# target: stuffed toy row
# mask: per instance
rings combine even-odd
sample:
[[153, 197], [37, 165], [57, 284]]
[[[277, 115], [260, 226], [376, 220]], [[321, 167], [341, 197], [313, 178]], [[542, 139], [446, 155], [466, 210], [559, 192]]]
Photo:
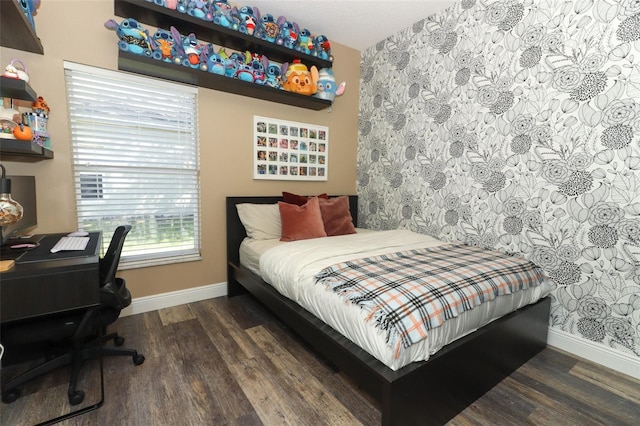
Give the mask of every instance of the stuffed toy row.
[[158, 29], [152, 36], [139, 22], [132, 18], [126, 18], [119, 23], [113, 19], [106, 21], [105, 27], [115, 31], [119, 39], [118, 46], [120, 50], [224, 76], [305, 95], [333, 101], [335, 96], [344, 93], [345, 83], [336, 86], [333, 71], [328, 68], [318, 69], [314, 66], [309, 69], [297, 59], [291, 64], [285, 63], [281, 65], [269, 61], [266, 55], [248, 52], [243, 53], [235, 52], [228, 54], [223, 46], [216, 52], [213, 44], [200, 42], [195, 34], [181, 35], [173, 25], [170, 30]]
[[325, 35], [314, 36], [307, 28], [300, 28], [298, 24], [282, 16], [276, 18], [270, 14], [261, 14], [257, 7], [245, 6], [238, 7], [230, 5], [227, 0], [145, 0], [161, 6], [228, 28], [310, 55], [326, 60], [333, 61], [330, 43]]

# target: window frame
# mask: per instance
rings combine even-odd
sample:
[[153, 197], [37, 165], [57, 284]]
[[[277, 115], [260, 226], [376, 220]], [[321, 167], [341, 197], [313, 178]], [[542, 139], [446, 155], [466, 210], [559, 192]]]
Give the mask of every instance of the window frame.
[[[201, 260], [201, 198], [198, 123], [198, 90], [194, 87], [133, 74], [64, 61], [67, 102], [68, 106], [74, 187], [74, 196], [76, 203], [76, 221], [80, 230], [93, 214], [99, 222], [98, 229], [103, 231], [103, 252], [109, 246], [110, 234], [117, 225], [105, 229], [103, 222], [108, 215], [100, 217], [99, 207], [91, 207], [92, 203], [108, 206], [112, 211], [119, 208], [124, 212], [119, 219], [117, 214], [113, 217], [122, 224], [131, 222], [125, 218], [143, 217], [145, 222], [140, 232], [146, 234], [135, 239], [135, 223], [131, 233], [134, 239], [128, 238], [120, 261], [120, 270]], [[105, 201], [109, 196], [109, 175], [120, 175], [120, 182], [127, 182], [126, 171], [136, 176], [131, 185], [131, 194], [152, 192], [143, 185], [161, 181], [157, 177], [160, 173], [153, 160], [169, 162], [166, 152], [163, 158], [161, 153], [149, 160], [137, 154], [131, 164], [112, 167], [99, 161], [118, 161], [115, 152], [95, 160], [96, 165], [88, 165], [91, 161], [83, 160], [87, 155], [85, 139], [97, 135], [104, 139], [103, 146], [110, 137], [116, 139], [117, 135], [110, 136], [102, 127], [100, 118], [92, 120], [79, 116], [92, 110], [85, 105], [77, 108], [79, 98], [72, 80], [85, 74], [92, 79], [102, 79], [129, 87], [132, 93], [139, 89], [160, 94], [158, 98], [169, 98], [178, 92], [185, 97], [188, 115], [184, 119], [185, 109], [174, 115], [176, 123], [191, 123], [192, 127], [180, 134], [180, 141], [185, 144], [184, 156], [188, 161], [178, 163], [175, 167], [161, 172], [176, 186], [165, 191], [159, 183], [149, 187], [158, 192], [157, 198], [163, 201], [169, 198], [179, 206], [180, 201], [172, 197], [185, 179], [187, 183], [186, 203], [178, 215], [164, 216], [160, 210], [153, 210], [154, 202], [150, 202], [151, 210], [146, 209], [147, 203], [139, 210], [127, 210], [128, 205], [121, 201]], [[154, 242], [148, 237], [147, 228], [162, 229], [175, 237], [174, 222], [178, 230], [178, 243], [162, 248], [160, 239]], [[151, 122], [136, 126], [141, 136], [151, 137], [155, 129]], [[123, 120], [129, 116], [115, 109], [123, 105], [114, 101], [115, 117]], [[137, 248], [136, 242], [141, 244], [135, 254], [127, 253], [127, 241]], [[85, 129], [90, 128], [91, 134], [79, 136], [78, 127]], [[147, 181], [145, 173], [149, 176], [156, 176], [155, 180]], [[184, 226], [192, 225], [191, 233], [186, 232]], [[111, 149], [96, 150], [103, 154]], [[167, 115], [167, 109], [162, 110], [163, 117]], [[162, 141], [154, 141], [159, 147]], [[95, 189], [86, 187], [96, 184]], [[94, 85], [90, 90], [96, 90]]]

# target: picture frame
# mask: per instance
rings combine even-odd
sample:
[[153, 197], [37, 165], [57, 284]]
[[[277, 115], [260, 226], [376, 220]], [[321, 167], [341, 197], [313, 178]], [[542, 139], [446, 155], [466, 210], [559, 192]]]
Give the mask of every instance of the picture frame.
[[277, 119], [260, 116], [254, 116], [252, 150], [254, 179], [267, 180], [328, 181], [328, 174], [329, 128], [325, 126]]

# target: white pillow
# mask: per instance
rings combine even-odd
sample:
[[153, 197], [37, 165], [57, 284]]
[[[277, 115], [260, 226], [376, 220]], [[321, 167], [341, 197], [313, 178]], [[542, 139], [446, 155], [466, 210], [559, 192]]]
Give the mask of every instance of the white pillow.
[[257, 204], [243, 203], [236, 205], [239, 217], [245, 228], [248, 237], [258, 240], [275, 239], [280, 239], [281, 235], [281, 219], [278, 204]]

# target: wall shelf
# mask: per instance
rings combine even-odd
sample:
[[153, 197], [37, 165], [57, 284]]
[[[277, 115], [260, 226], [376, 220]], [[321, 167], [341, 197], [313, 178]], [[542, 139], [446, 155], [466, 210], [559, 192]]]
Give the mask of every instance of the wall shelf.
[[205, 40], [211, 43], [241, 52], [248, 50], [252, 52], [258, 52], [266, 55], [270, 61], [281, 62], [291, 62], [293, 58], [298, 58], [307, 66], [317, 65], [318, 69], [331, 67], [333, 62], [299, 52], [216, 24], [193, 17], [185, 13], [181, 13], [145, 0], [114, 0], [114, 15], [126, 18], [133, 18], [141, 23], [168, 30], [172, 25], [183, 34], [193, 33], [201, 40]]
[[332, 106], [330, 101], [286, 91], [254, 83], [244, 81], [206, 72], [199, 70], [127, 52], [119, 51], [118, 64], [119, 69], [149, 76], [198, 86], [254, 98], [315, 110], [321, 110]]
[[34, 102], [37, 98], [37, 94], [26, 81], [19, 79], [2, 76], [0, 76], [0, 97], [23, 100]]
[[[43, 147], [34, 142], [1, 137], [0, 140], [0, 156], [3, 160], [14, 161], [36, 161], [54, 158], [53, 151]], [[26, 81], [14, 78], [0, 76], [0, 97], [5, 98], [18, 99], [34, 102], [37, 98], [37, 94]], [[0, 0], [0, 4], [5, 2]]]
[[[309, 55], [206, 21], [175, 11], [145, 0], [114, 0], [114, 13], [118, 16], [135, 19], [139, 22], [168, 30], [172, 25], [182, 34], [194, 33], [199, 40], [206, 41], [222, 47], [241, 52], [249, 51], [264, 54], [272, 61], [280, 63], [289, 62], [298, 59], [309, 67], [313, 65], [319, 68], [330, 68], [333, 62]], [[118, 68], [121, 70], [226, 92], [318, 111], [331, 107], [331, 101], [316, 98], [210, 73], [120, 50], [118, 60]]]
[[0, 0], [0, 45], [6, 47], [39, 54], [43, 54], [43, 47], [40, 40], [24, 14], [22, 9], [17, 0]]
[[52, 159], [54, 155], [52, 151], [39, 145], [34, 142], [25, 141], [13, 139], [8, 139], [0, 138], [0, 153], [3, 160], [18, 161], [36, 161], [46, 159]]

